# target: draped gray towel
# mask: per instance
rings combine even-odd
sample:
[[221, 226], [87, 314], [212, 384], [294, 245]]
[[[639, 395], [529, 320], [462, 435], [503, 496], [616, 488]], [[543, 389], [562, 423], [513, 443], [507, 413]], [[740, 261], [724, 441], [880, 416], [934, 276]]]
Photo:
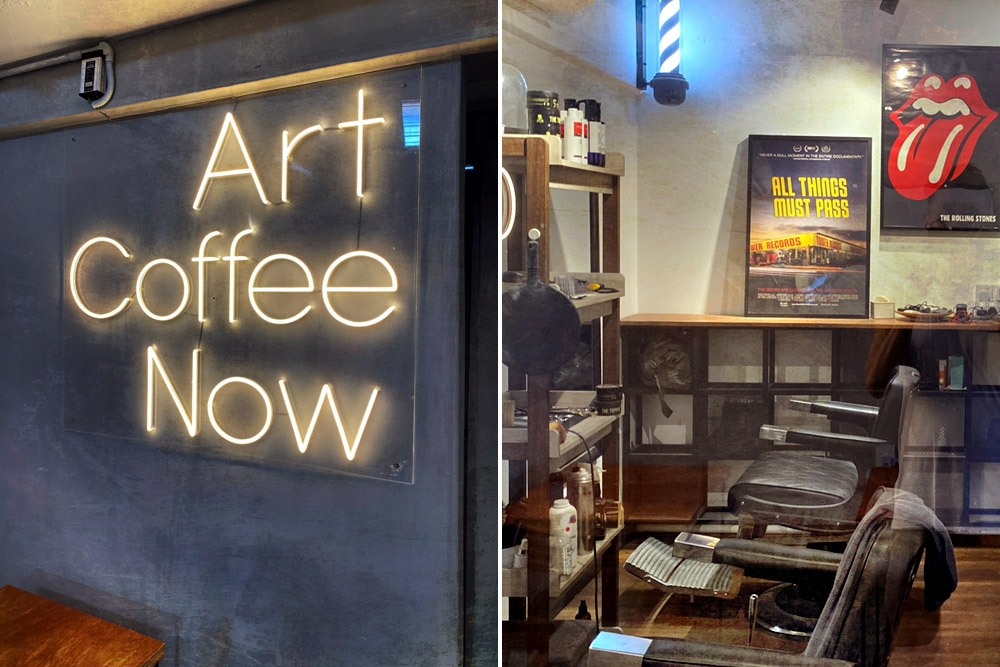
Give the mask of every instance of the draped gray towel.
[[830, 657], [837, 644], [837, 634], [844, 625], [845, 616], [850, 613], [863, 568], [851, 565], [855, 559], [865, 559], [882, 526], [889, 521], [893, 529], [922, 528], [925, 533], [924, 578], [925, 585], [924, 604], [928, 611], [935, 611], [948, 599], [957, 586], [958, 578], [953, 548], [948, 532], [933, 511], [928, 508], [919, 496], [903, 490], [885, 489], [872, 508], [865, 514], [847, 545], [829, 597], [804, 654], [811, 657]]

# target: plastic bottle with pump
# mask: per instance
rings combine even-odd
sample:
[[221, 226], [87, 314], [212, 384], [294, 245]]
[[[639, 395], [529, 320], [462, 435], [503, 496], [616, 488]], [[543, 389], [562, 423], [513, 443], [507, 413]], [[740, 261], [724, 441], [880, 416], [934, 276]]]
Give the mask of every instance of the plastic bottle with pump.
[[527, 565], [527, 555], [528, 541], [525, 537], [517, 548], [515, 552], [513, 564], [513, 568], [525, 568]]

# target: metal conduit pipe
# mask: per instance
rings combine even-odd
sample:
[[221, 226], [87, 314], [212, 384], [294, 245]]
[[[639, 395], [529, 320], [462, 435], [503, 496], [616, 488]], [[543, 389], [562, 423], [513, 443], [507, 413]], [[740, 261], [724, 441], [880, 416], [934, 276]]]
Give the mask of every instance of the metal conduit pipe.
[[5, 69], [0, 69], [0, 79], [6, 78], [57, 65], [81, 60], [84, 55], [99, 51], [102, 53], [107, 76], [107, 88], [105, 93], [99, 98], [92, 101], [91, 105], [94, 109], [98, 109], [109, 102], [115, 87], [114, 62], [114, 51], [108, 42], [101, 41], [95, 47], [71, 51], [66, 53], [47, 57], [41, 59]]

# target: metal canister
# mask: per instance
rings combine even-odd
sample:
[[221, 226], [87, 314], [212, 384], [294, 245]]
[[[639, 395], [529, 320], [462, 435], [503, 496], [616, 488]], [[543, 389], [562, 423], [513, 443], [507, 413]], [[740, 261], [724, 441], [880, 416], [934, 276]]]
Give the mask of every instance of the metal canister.
[[532, 134], [537, 134], [559, 136], [560, 130], [559, 118], [560, 114], [558, 94], [552, 91], [538, 90], [527, 91], [527, 104], [529, 131]]
[[622, 413], [622, 404], [623, 392], [621, 384], [603, 384], [596, 387], [596, 397], [594, 402], [594, 406], [599, 415], [617, 415]]
[[571, 505], [577, 510], [578, 520], [578, 550], [581, 555], [591, 552], [594, 548], [595, 542], [595, 514], [593, 477], [589, 469], [589, 465], [583, 464], [574, 464], [567, 475], [567, 497]]

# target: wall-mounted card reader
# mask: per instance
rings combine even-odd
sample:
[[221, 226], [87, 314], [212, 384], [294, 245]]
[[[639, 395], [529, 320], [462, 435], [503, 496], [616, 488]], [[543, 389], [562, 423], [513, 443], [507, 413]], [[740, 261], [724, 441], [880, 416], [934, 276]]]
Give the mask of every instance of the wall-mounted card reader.
[[101, 51], [84, 54], [81, 63], [81, 79], [79, 95], [88, 101], [92, 101], [100, 98], [106, 93], [106, 81], [103, 56]]

